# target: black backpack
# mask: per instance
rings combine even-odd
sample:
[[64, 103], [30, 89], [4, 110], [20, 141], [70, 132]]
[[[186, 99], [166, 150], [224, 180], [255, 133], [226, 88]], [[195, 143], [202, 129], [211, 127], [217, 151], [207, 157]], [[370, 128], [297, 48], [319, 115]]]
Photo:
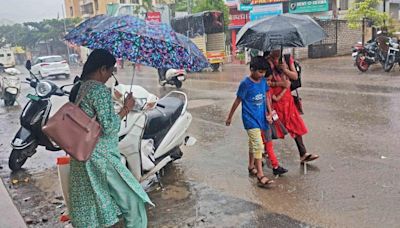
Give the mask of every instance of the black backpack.
[[[294, 61], [294, 63], [295, 69], [298, 75], [298, 79], [296, 80], [291, 80], [291, 91], [296, 90], [296, 89], [301, 87], [301, 75], [302, 69], [300, 65], [297, 61]], [[285, 54], [284, 57], [286, 63], [289, 64], [290, 60], [290, 54]]]

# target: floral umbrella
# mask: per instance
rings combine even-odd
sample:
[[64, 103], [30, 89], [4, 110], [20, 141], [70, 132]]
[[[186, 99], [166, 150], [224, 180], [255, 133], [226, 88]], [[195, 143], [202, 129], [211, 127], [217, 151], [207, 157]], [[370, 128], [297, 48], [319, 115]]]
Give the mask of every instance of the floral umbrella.
[[132, 16], [119, 16], [115, 17], [100, 15], [87, 20], [76, 27], [65, 36], [66, 40], [77, 45], [85, 46], [91, 49], [101, 48], [110, 51], [115, 57], [126, 59], [132, 62], [146, 65], [157, 68], [164, 68], [185, 69], [189, 71], [199, 71], [209, 66], [206, 58], [193, 42], [186, 37], [177, 33], [167, 24], [154, 22], [148, 22]]

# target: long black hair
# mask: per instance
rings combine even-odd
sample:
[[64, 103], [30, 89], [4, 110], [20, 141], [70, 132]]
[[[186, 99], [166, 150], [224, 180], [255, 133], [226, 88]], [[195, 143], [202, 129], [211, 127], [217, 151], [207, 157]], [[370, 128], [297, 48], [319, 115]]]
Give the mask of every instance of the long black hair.
[[91, 52], [91, 53], [88, 57], [88, 58], [83, 67], [82, 73], [80, 77], [76, 77], [74, 80], [75, 84], [71, 90], [69, 101], [74, 102], [82, 82], [90, 79], [91, 74], [95, 72], [99, 69], [104, 66], [108, 69], [109, 69], [115, 66], [116, 60], [114, 56], [111, 53], [104, 49], [96, 49]]

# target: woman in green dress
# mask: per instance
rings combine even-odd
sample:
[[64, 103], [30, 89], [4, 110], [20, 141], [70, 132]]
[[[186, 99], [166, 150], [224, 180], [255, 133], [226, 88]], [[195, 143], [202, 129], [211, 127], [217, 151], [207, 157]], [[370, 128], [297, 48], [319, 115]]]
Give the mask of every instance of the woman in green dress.
[[85, 162], [80, 162], [71, 158], [70, 169], [70, 213], [72, 224], [75, 228], [104, 227], [109, 227], [119, 222], [122, 217], [126, 227], [147, 227], [147, 220], [145, 203], [152, 204], [148, 196], [139, 183], [121, 161], [118, 146], [118, 133], [121, 119], [127, 115], [134, 105], [134, 100], [131, 93], [126, 97], [124, 106], [117, 115], [114, 111], [110, 89], [104, 85], [112, 75], [116, 60], [107, 50], [96, 49], [89, 56], [83, 68], [80, 82], [75, 84], [71, 92], [70, 100], [74, 102], [80, 100], [80, 108], [91, 117], [95, 116], [102, 127], [102, 134], [89, 160]]

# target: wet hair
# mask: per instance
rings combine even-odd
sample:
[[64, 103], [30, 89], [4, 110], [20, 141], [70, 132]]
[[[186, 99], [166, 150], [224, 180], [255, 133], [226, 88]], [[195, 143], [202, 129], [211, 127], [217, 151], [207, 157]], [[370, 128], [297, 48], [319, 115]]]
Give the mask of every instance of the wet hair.
[[74, 80], [74, 84], [75, 84], [71, 90], [69, 100], [72, 102], [74, 102], [76, 98], [78, 92], [82, 81], [84, 81], [89, 80], [90, 75], [98, 70], [102, 67], [104, 66], [108, 69], [109, 69], [115, 66], [116, 60], [114, 56], [111, 53], [104, 49], [96, 49], [91, 52], [91, 53], [88, 57], [88, 58], [83, 67], [83, 69], [80, 77], [76, 77]]
[[251, 58], [250, 65], [250, 70], [252, 71], [263, 70], [267, 70], [268, 66], [268, 64], [264, 57], [258, 56]]
[[267, 61], [266, 68], [267, 68], [266, 71], [265, 77], [267, 78], [273, 75], [273, 72], [271, 67], [269, 63]]

